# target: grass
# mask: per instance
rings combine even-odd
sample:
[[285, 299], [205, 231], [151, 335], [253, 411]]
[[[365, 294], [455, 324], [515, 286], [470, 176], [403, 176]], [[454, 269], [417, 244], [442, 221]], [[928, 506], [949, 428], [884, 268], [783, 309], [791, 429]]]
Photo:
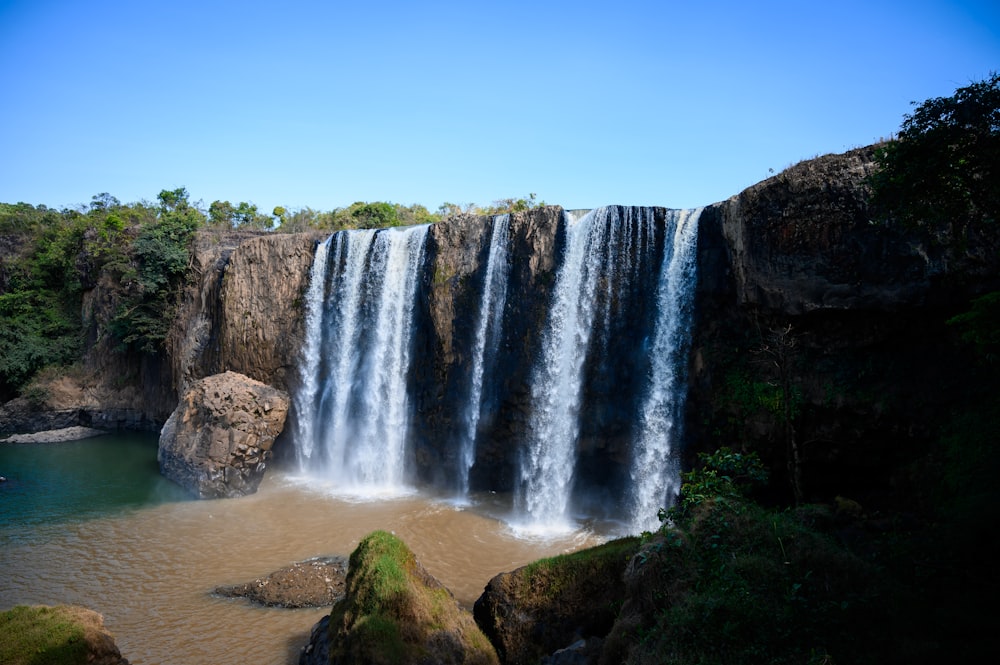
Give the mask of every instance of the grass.
[[36, 607], [18, 606], [0, 614], [0, 663], [7, 665], [74, 665], [87, 663], [89, 649], [86, 640], [86, 631], [69, 608], [55, 607]]

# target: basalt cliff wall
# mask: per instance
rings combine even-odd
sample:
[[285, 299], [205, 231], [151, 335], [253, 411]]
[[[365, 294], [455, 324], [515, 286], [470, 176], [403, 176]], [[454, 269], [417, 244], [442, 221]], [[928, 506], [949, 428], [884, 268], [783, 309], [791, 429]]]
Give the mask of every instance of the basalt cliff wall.
[[[790, 480], [790, 443], [796, 446], [805, 494], [816, 497], [908, 482], [897, 473], [930, 437], [948, 409], [963, 397], [959, 389], [974, 361], [963, 353], [945, 320], [968, 308], [971, 298], [1000, 286], [999, 244], [992, 238], [899, 228], [875, 219], [864, 179], [873, 169], [872, 148], [808, 160], [703, 211], [699, 228], [698, 265], [685, 457], [726, 444], [759, 450], [775, 471], [775, 491], [782, 492]], [[304, 297], [315, 247], [325, 234], [224, 234], [203, 232], [195, 240], [189, 277], [164, 353], [136, 358], [118, 352], [100, 330], [115, 305], [100, 284], [87, 295], [84, 306], [91, 324], [85, 363], [90, 379], [65, 390], [60, 403], [47, 409], [48, 421], [23, 405], [7, 405], [4, 430], [34, 429], [55, 423], [155, 429], [163, 424], [193, 380], [232, 370], [292, 394], [304, 329]], [[414, 340], [415, 469], [427, 481], [453, 466], [454, 442], [442, 439], [459, 417], [451, 398], [465, 389], [490, 227], [485, 217], [462, 216], [434, 225], [428, 236]], [[490, 388], [499, 396], [492, 408], [491, 438], [478, 448], [471, 486], [509, 488], [513, 482], [515, 444], [530, 412], [530, 361], [537, 353], [565, 234], [561, 208], [547, 207], [511, 215], [508, 315], [497, 361], [500, 385]], [[614, 443], [586, 440], [580, 446], [606, 448], [601, 459], [615, 457]], [[783, 386], [794, 409], [780, 409]], [[280, 457], [284, 440], [274, 446]]]

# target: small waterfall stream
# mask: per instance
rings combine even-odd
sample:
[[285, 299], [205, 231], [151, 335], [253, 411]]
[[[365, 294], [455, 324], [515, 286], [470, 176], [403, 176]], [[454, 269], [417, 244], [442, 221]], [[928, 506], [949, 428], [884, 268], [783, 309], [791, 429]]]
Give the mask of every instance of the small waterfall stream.
[[460, 459], [459, 480], [459, 495], [467, 498], [469, 489], [469, 473], [475, 461], [476, 440], [482, 409], [484, 378], [491, 378], [491, 360], [495, 355], [500, 336], [508, 281], [508, 260], [507, 251], [509, 223], [509, 214], [493, 216], [489, 248], [479, 312], [476, 324], [469, 392], [465, 408], [465, 429]]

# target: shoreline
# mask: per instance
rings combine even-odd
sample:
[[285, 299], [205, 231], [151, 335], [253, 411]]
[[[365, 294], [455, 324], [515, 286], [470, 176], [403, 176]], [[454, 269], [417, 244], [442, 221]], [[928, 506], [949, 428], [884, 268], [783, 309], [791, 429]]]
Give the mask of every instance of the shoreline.
[[107, 434], [107, 431], [83, 426], [70, 427], [24, 434], [13, 434], [6, 438], [0, 438], [0, 445], [8, 443], [18, 444], [51, 443], [67, 442], [85, 439]]

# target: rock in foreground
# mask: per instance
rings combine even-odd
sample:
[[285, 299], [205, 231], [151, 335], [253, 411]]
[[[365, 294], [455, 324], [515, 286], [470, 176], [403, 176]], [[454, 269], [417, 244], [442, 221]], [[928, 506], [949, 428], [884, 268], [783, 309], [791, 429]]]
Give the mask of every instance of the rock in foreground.
[[344, 596], [347, 561], [342, 557], [323, 557], [295, 563], [272, 573], [262, 578], [238, 585], [217, 587], [213, 592], [219, 595], [230, 597], [244, 597], [253, 602], [272, 607], [299, 608], [331, 606]]
[[391, 664], [443, 664], [496, 665], [498, 661], [493, 647], [475, 624], [470, 613], [460, 608], [451, 593], [423, 569], [407, 546], [396, 537], [383, 531], [376, 531], [364, 538], [350, 558], [346, 597], [335, 605], [328, 619], [329, 629], [324, 632], [321, 622], [313, 632], [313, 638], [303, 653], [299, 663], [321, 662], [315, 658], [329, 648], [329, 663], [343, 665], [354, 663]]
[[547, 662], [593, 662], [600, 651], [600, 643], [611, 630], [618, 610], [625, 597], [623, 577], [626, 566], [639, 547], [639, 538], [625, 538], [575, 553], [541, 560], [508, 573], [502, 573], [490, 580], [483, 594], [474, 604], [475, 621], [490, 638], [503, 663], [536, 663], [547, 657]]
[[0, 661], [6, 665], [29, 665], [41, 663], [62, 663], [66, 665], [128, 665], [128, 661], [122, 657], [112, 635], [104, 628], [102, 615], [82, 607], [65, 605], [52, 607], [42, 606], [18, 606], [0, 614]]
[[183, 397], [161, 431], [158, 456], [161, 473], [201, 498], [219, 498], [241, 496], [254, 493], [261, 482], [274, 440], [282, 431], [289, 407], [289, 398], [284, 392], [234, 372], [226, 372], [196, 381]]

